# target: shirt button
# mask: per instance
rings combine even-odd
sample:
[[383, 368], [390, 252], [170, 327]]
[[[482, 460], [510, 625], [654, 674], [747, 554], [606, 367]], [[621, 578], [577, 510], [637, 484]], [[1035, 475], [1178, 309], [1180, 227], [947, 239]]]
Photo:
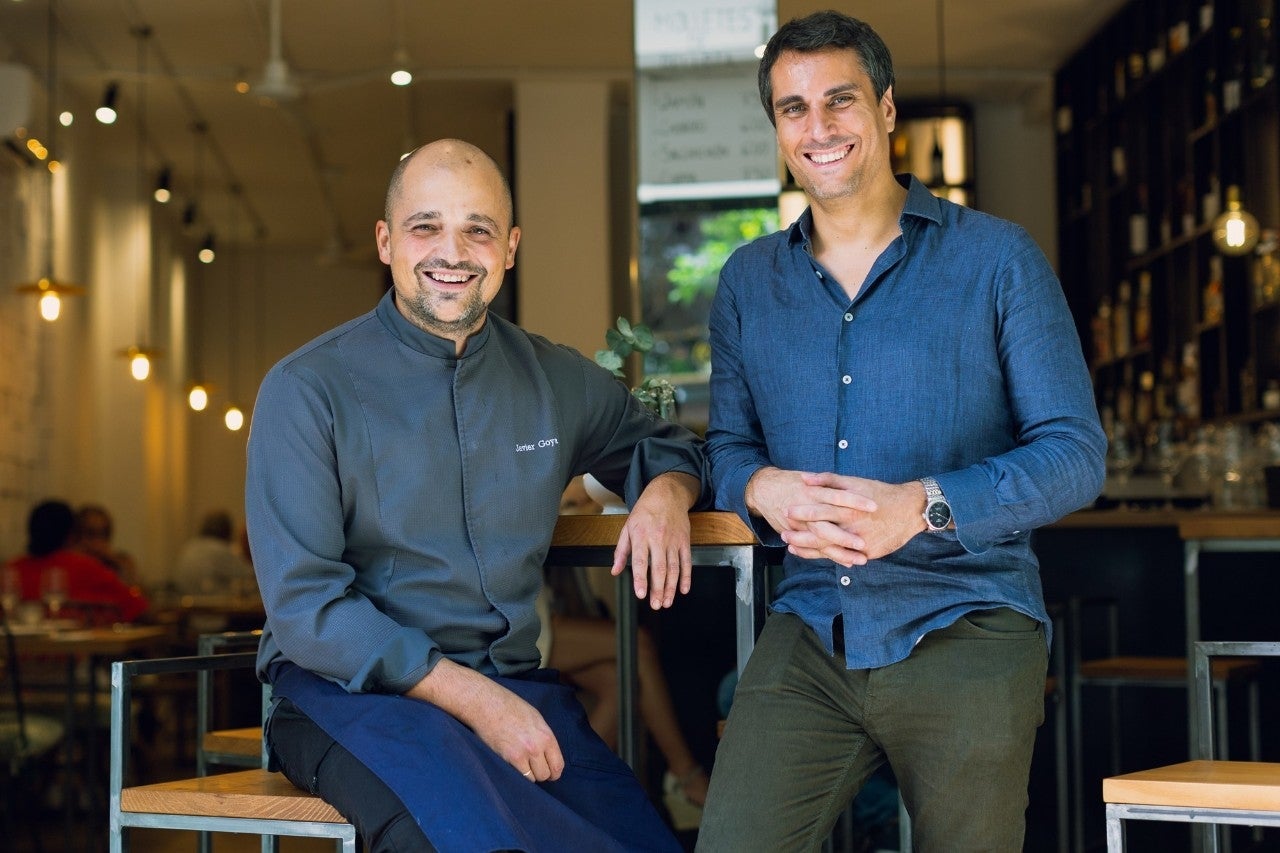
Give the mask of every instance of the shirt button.
[[847, 440], [841, 439], [838, 443], [838, 447], [841, 449], [847, 449], [848, 445]]
[[850, 313], [846, 313], [844, 316], [844, 320], [847, 322], [851, 322], [853, 319], [853, 315]]
[[843, 384], [847, 385], [851, 383], [851, 375], [843, 375], [842, 380]]
[[851, 582], [850, 576], [844, 575], [846, 576], [841, 576], [840, 581], [841, 586], [849, 586]]

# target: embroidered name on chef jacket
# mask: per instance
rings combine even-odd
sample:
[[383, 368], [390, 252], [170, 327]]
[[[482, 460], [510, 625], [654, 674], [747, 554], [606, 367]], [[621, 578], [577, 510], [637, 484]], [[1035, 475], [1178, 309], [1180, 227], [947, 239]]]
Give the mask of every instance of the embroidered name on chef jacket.
[[558, 438], [549, 438], [537, 441], [536, 444], [516, 444], [515, 449], [517, 453], [537, 450], [557, 446], [559, 442]]

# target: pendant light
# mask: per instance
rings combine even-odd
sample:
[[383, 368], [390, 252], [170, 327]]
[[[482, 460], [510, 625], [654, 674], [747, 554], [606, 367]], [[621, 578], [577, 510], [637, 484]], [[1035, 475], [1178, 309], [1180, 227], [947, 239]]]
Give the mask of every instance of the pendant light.
[[150, 301], [153, 291], [151, 279], [154, 258], [142, 263], [143, 250], [151, 248], [151, 208], [145, 166], [144, 142], [146, 133], [146, 107], [147, 53], [151, 31], [150, 27], [142, 25], [133, 29], [132, 34], [138, 39], [138, 101], [136, 107], [136, 167], [135, 178], [138, 197], [137, 215], [144, 217], [147, 228], [139, 229], [135, 237], [142, 243], [134, 247], [136, 289], [145, 285], [145, 294], [136, 297], [138, 309], [137, 333], [140, 337], [139, 342], [120, 350], [119, 355], [129, 360], [131, 377], [140, 382], [149, 378], [153, 361], [161, 353], [147, 344], [150, 322]]
[[62, 297], [84, 294], [83, 286], [57, 280], [53, 273], [55, 220], [54, 209], [54, 179], [61, 166], [57, 159], [55, 107], [57, 99], [57, 29], [55, 3], [50, 0], [47, 10], [46, 131], [48, 137], [45, 182], [45, 229], [43, 245], [42, 274], [37, 281], [18, 285], [17, 291], [37, 295], [40, 315], [45, 321], [52, 322], [61, 316]]
[[1244, 255], [1253, 250], [1258, 243], [1260, 232], [1258, 220], [1244, 208], [1240, 200], [1240, 188], [1236, 185], [1229, 185], [1226, 192], [1226, 210], [1214, 220], [1212, 234], [1213, 241], [1217, 249], [1224, 254], [1234, 256]]

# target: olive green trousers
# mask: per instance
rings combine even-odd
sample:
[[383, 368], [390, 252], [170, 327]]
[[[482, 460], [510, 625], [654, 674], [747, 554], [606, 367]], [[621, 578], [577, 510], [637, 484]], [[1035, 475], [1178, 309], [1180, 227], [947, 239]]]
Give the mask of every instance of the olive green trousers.
[[799, 617], [782, 612], [770, 615], [740, 681], [716, 757], [697, 845], [698, 853], [775, 853], [818, 850], [840, 815], [873, 771], [888, 760], [912, 819], [915, 850], [925, 853], [1015, 853], [1022, 851], [1029, 772], [1036, 730], [1043, 720], [1047, 651], [1042, 625], [1008, 608], [972, 612], [949, 627], [926, 634], [906, 660], [874, 670], [846, 670], [841, 652], [830, 656]]

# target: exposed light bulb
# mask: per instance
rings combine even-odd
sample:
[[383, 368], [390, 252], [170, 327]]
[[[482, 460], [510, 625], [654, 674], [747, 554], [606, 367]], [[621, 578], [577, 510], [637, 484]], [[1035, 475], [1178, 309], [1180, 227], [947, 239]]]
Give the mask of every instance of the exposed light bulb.
[[143, 381], [149, 377], [151, 366], [149, 357], [145, 353], [139, 352], [131, 356], [130, 368], [134, 380]]
[[58, 294], [52, 291], [47, 291], [39, 298], [39, 307], [40, 313], [43, 319], [50, 322], [56, 321], [60, 317], [61, 300]]
[[117, 113], [115, 107], [118, 91], [118, 86], [114, 83], [110, 83], [105, 90], [103, 102], [95, 111], [95, 116], [100, 123], [107, 125], [113, 124], [117, 118]]
[[205, 410], [209, 401], [207, 389], [203, 385], [197, 384], [190, 389], [188, 397], [188, 402], [191, 409], [198, 412]]
[[394, 85], [403, 87], [409, 85], [413, 80], [413, 76], [411, 72], [402, 68], [394, 71], [390, 76], [390, 80]]
[[70, 127], [74, 121], [74, 116], [72, 112], [68, 110], [63, 110], [59, 116], [59, 122], [64, 127]]
[[231, 405], [227, 409], [224, 415], [224, 422], [227, 428], [232, 431], [238, 431], [243, 427], [244, 421], [244, 416], [241, 410], [235, 405]]
[[1260, 230], [1258, 220], [1244, 208], [1240, 200], [1239, 186], [1232, 185], [1227, 188], [1227, 210], [1214, 220], [1212, 238], [1217, 249], [1224, 254], [1236, 256], [1245, 254], [1253, 250], [1258, 242]]

